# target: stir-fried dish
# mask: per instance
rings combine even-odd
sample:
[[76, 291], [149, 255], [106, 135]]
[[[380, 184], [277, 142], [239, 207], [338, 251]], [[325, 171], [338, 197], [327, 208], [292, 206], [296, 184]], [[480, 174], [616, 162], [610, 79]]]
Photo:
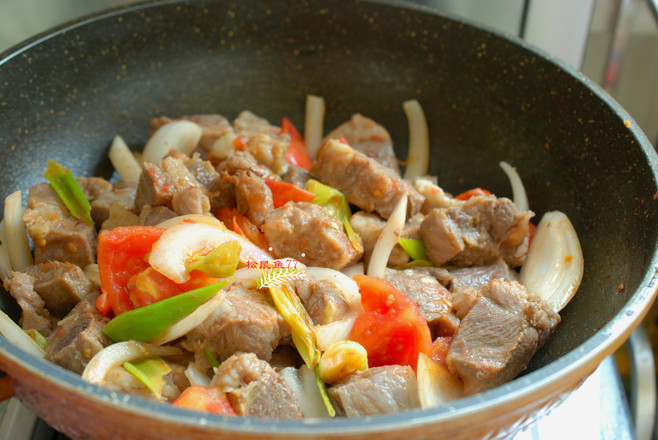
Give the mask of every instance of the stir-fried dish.
[[44, 181], [29, 189], [26, 209], [22, 208], [20, 191], [6, 198], [0, 250], [0, 270], [5, 287], [21, 308], [20, 327], [2, 313], [0, 333], [35, 354], [104, 387], [190, 409], [228, 415], [289, 419], [342, 416], [361, 417], [429, 407], [494, 388], [516, 377], [561, 321], [558, 313], [574, 294], [582, 278], [583, 262], [578, 239], [567, 217], [559, 211], [548, 212], [537, 223], [516, 170], [501, 160], [501, 170], [510, 177], [513, 199], [497, 196], [479, 187], [455, 196], [444, 191], [438, 178], [428, 176], [429, 144], [426, 121], [417, 101], [404, 103], [410, 126], [409, 157], [397, 158], [387, 129], [359, 113], [323, 137], [323, 100], [309, 96], [303, 137], [285, 116], [278, 127], [246, 110], [231, 121], [219, 114], [153, 118], [149, 138], [141, 154], [134, 154], [117, 135], [108, 153], [117, 172], [112, 180], [74, 175], [64, 165], [49, 160]]

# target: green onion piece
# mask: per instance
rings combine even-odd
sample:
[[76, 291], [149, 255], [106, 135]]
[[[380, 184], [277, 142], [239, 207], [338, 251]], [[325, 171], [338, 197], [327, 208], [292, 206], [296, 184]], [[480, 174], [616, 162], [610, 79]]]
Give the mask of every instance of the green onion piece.
[[269, 289], [274, 303], [277, 309], [291, 328], [292, 339], [295, 346], [306, 364], [309, 368], [313, 369], [319, 364], [321, 353], [318, 348], [315, 334], [312, 326], [312, 322], [300, 299], [296, 293], [292, 292], [288, 283], [281, 283], [279, 284], [268, 284]]
[[188, 263], [186, 267], [188, 273], [195, 269], [211, 277], [220, 278], [226, 278], [232, 276], [235, 271], [240, 260], [241, 247], [238, 241], [229, 241], [219, 245], [211, 252], [204, 256], [195, 256], [192, 262]]
[[53, 160], [49, 160], [46, 172], [44, 174], [54, 190], [73, 216], [90, 224], [94, 224], [90, 214], [91, 210], [91, 206], [84, 193], [70, 170], [62, 166]]
[[47, 348], [48, 344], [46, 337], [43, 336], [38, 330], [34, 329], [29, 329], [24, 331], [27, 333], [39, 346], [45, 350]]
[[211, 298], [225, 286], [226, 282], [224, 281], [219, 283], [206, 286], [171, 297], [146, 306], [125, 312], [115, 317], [103, 328], [103, 332], [115, 342], [133, 340], [141, 342], [149, 342], [161, 334], [177, 321], [191, 313], [199, 306]]
[[319, 370], [319, 366], [317, 364], [315, 368], [315, 372], [316, 382], [321, 396], [324, 404], [330, 416], [331, 417], [335, 417], [336, 413], [334, 408], [327, 393], [326, 388], [324, 382], [320, 378]]
[[401, 237], [399, 240], [399, 244], [410, 257], [414, 260], [427, 260], [426, 254], [426, 250], [422, 241], [418, 239], [413, 239]]
[[220, 363], [216, 357], [208, 347], [205, 347], [205, 350], [204, 350], [206, 358], [211, 366], [214, 368], [219, 367]]
[[162, 390], [165, 384], [164, 376], [171, 372], [171, 368], [164, 359], [158, 357], [142, 360], [134, 363], [128, 362], [123, 363], [123, 367], [132, 374], [154, 393], [154, 394], [158, 400], [162, 397]]
[[314, 179], [308, 179], [305, 189], [317, 195], [313, 200], [313, 203], [320, 205], [332, 215], [338, 218], [342, 223], [346, 233], [355, 250], [359, 251], [363, 251], [363, 247], [358, 235], [352, 227], [350, 222], [351, 212], [346, 198], [343, 193]]

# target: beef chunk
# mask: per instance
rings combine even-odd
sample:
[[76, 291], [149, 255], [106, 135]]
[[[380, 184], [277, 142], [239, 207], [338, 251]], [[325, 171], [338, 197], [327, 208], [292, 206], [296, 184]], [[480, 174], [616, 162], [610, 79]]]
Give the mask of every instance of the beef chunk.
[[416, 303], [421, 313], [435, 334], [448, 335], [453, 334], [459, 324], [459, 320], [452, 312], [452, 296], [446, 287], [441, 284], [437, 278], [421, 270], [409, 269], [399, 271], [387, 268], [385, 275], [386, 279]]
[[446, 364], [451, 372], [463, 380], [466, 394], [473, 394], [493, 388], [509, 381], [522, 372], [533, 355], [545, 342], [560, 320], [559, 315], [551, 310], [542, 300], [527, 293], [525, 288], [517, 282], [495, 279], [483, 288], [477, 301], [462, 321], [455, 334], [447, 355]]
[[220, 175], [214, 167], [211, 162], [201, 159], [197, 154], [190, 158], [182, 158], [185, 165], [190, 171], [196, 179], [205, 189], [209, 193], [214, 193], [220, 190], [222, 184]]
[[215, 369], [215, 376], [211, 385], [219, 387], [225, 391], [232, 406], [238, 414], [245, 416], [282, 419], [299, 419], [303, 417], [299, 401], [292, 390], [285, 381], [266, 361], [259, 359], [252, 353], [245, 353], [232, 356]]
[[236, 151], [233, 155], [220, 163], [216, 168], [219, 173], [225, 172], [232, 176], [234, 174], [239, 170], [249, 171], [261, 177], [272, 177], [274, 173], [267, 167], [259, 162], [249, 153], [245, 151]]
[[155, 226], [178, 215], [175, 212], [168, 208], [164, 206], [145, 206], [142, 210], [139, 216], [139, 223], [144, 226]]
[[232, 185], [236, 207], [239, 212], [247, 217], [257, 226], [261, 226], [270, 212], [274, 209], [272, 193], [265, 180], [256, 174], [248, 170], [236, 170], [235, 174], [231, 175], [222, 174], [224, 181]]
[[43, 300], [34, 289], [34, 277], [26, 273], [18, 272], [10, 272], [9, 276], [4, 283], [4, 287], [17, 302], [22, 311], [19, 323], [24, 330], [35, 329], [45, 336], [49, 335], [51, 331], [51, 320], [50, 313], [45, 308], [45, 304]]
[[451, 270], [452, 280], [450, 285], [453, 297], [453, 305], [456, 314], [459, 318], [463, 318], [475, 303], [478, 297], [479, 291], [492, 280], [498, 278], [509, 280], [517, 280], [518, 276], [516, 272], [510, 268], [501, 257], [490, 264], [482, 266], [466, 267]]
[[437, 267], [449, 262], [461, 266], [474, 266], [488, 264], [501, 256], [513, 267], [520, 265], [525, 259], [528, 247], [529, 228], [528, 223], [532, 216], [531, 212], [519, 212], [509, 199], [492, 196], [473, 197], [460, 206], [456, 207], [434, 209], [426, 216], [421, 225], [421, 236], [427, 250], [428, 259]]
[[112, 189], [104, 192], [91, 201], [91, 216], [97, 226], [99, 226], [110, 217], [110, 209], [113, 205], [117, 205], [127, 210], [132, 210], [134, 206], [134, 201], [136, 190], [136, 182], [130, 182], [120, 181], [112, 187]]
[[81, 188], [87, 199], [91, 202], [104, 194], [112, 189], [112, 185], [106, 180], [102, 178], [98, 177], [77, 177], [76, 180]]
[[261, 229], [273, 250], [274, 255], [278, 258], [288, 257], [297, 259], [308, 266], [324, 266], [339, 270], [356, 261], [361, 257], [362, 251], [356, 251], [343, 229], [342, 223], [317, 204], [303, 202], [299, 203], [289, 202], [273, 211], [262, 225]]
[[160, 127], [176, 120], [187, 120], [198, 124], [202, 129], [202, 135], [199, 141], [198, 147], [203, 151], [209, 151], [217, 140], [226, 133], [232, 131], [231, 123], [224, 117], [217, 114], [203, 114], [197, 115], [184, 116], [180, 118], [174, 119], [165, 116], [151, 119], [151, 135]]
[[28, 207], [23, 216], [28, 232], [34, 243], [34, 251], [35, 263], [39, 263], [54, 260], [72, 263], [82, 267], [95, 262], [96, 256], [97, 235], [94, 226], [72, 216], [50, 185], [46, 183], [40, 183], [31, 188], [27, 202]]
[[[183, 157], [176, 155], [179, 157], [167, 156], [156, 165], [146, 162], [142, 164], [143, 168], [138, 185], [135, 197], [135, 210], [140, 213], [144, 206], [166, 206], [172, 208], [178, 215], [191, 214], [203, 214], [209, 212], [210, 204], [205, 187], [197, 180], [195, 176], [185, 164]], [[186, 199], [193, 196], [193, 200], [188, 203]]]
[[[371, 255], [378, 238], [384, 228], [386, 221], [376, 214], [363, 211], [358, 211], [352, 216], [350, 221], [353, 228], [362, 240], [364, 251], [363, 259], [366, 266], [370, 260]], [[398, 243], [393, 248], [389, 257], [388, 265], [393, 266], [399, 266], [408, 263], [410, 259], [408, 255]]]
[[425, 198], [417, 192], [410, 183], [401, 179], [394, 171], [361, 153], [356, 151], [346, 144], [333, 140], [329, 140], [321, 147], [311, 168], [311, 173], [321, 181], [326, 184], [342, 191], [349, 202], [368, 212], [376, 212], [384, 218], [388, 218], [404, 193], [408, 196], [407, 213], [408, 218], [414, 215], [420, 210]]
[[34, 277], [34, 289], [44, 301], [46, 309], [54, 316], [60, 318], [64, 317], [82, 298], [95, 290], [91, 282], [86, 276], [80, 267], [70, 263], [54, 261], [50, 261], [30, 267], [26, 272]]
[[343, 318], [349, 309], [349, 303], [333, 281], [325, 279], [317, 281], [304, 273], [300, 273], [299, 276], [290, 282], [298, 296], [301, 300], [311, 319], [316, 325], [325, 325]]
[[386, 129], [371, 119], [363, 116], [357, 113], [347, 122], [334, 129], [325, 139], [336, 139], [343, 138], [355, 150], [360, 152], [395, 171], [399, 175], [400, 171], [398, 162], [390, 135]]
[[350, 417], [359, 417], [394, 413], [420, 407], [416, 376], [412, 368], [408, 366], [392, 365], [371, 368], [351, 374], [327, 389], [328, 394], [338, 415]]
[[310, 172], [303, 168], [295, 166], [290, 166], [287, 172], [282, 176], [282, 180], [292, 184], [299, 188], [306, 189], [306, 185], [311, 176]]
[[260, 358], [269, 361], [273, 351], [279, 344], [282, 339], [290, 335], [290, 330], [286, 322], [271, 303], [269, 297], [261, 291], [249, 289], [238, 283], [233, 283], [225, 291], [225, 297], [223, 303], [205, 320], [198, 326], [187, 334], [182, 343], [183, 347], [190, 351], [197, 353], [203, 353], [206, 347], [214, 353], [221, 362], [237, 352], [253, 352]]
[[280, 128], [272, 125], [264, 119], [259, 117], [248, 111], [244, 111], [234, 120], [233, 125], [235, 132], [238, 137], [244, 137], [248, 139], [245, 146], [245, 150], [251, 154], [259, 162], [264, 164], [277, 174], [284, 174], [290, 165], [285, 157], [290, 143], [290, 137], [287, 133], [282, 133]]
[[111, 340], [102, 332], [102, 328], [109, 322], [109, 318], [102, 315], [95, 307], [97, 294], [93, 293], [88, 295], [76, 305], [66, 317], [58, 323], [56, 331], [50, 336], [45, 358], [50, 361], [76, 373], [81, 374], [92, 357], [105, 347], [111, 344]]

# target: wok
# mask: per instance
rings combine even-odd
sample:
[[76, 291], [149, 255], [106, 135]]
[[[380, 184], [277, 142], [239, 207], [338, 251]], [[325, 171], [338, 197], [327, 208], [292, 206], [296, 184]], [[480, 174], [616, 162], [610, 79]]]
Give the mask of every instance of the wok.
[[[579, 234], [585, 259], [585, 272], [580, 291], [562, 313], [562, 323], [522, 376], [499, 388], [433, 409], [355, 420], [334, 420], [287, 422], [202, 415], [113, 392], [82, 382], [76, 375], [29, 355], [0, 337], [0, 367], [12, 377], [18, 399], [54, 427], [75, 439], [332, 438], [435, 438], [497, 438], [515, 432], [555, 406], [625, 340], [642, 319], [656, 295], [658, 273], [657, 234], [657, 154], [631, 117], [595, 84], [559, 60], [516, 39], [419, 6], [390, 2], [323, 0], [269, 2], [264, 0], [152, 2], [100, 14], [46, 33], [5, 53], [0, 62], [0, 141], [3, 160], [0, 175], [2, 197], [42, 181], [47, 159], [57, 160], [79, 175], [113, 176], [106, 150], [117, 132], [135, 149], [145, 143], [151, 116], [217, 112], [232, 118], [245, 108], [276, 122], [284, 115], [302, 127], [305, 94], [321, 95], [327, 100], [326, 129], [333, 128], [356, 112], [371, 116], [390, 130], [400, 158], [406, 157], [407, 122], [400, 106], [404, 100], [418, 98], [427, 114], [433, 151], [430, 171], [447, 191], [455, 193], [480, 185], [501, 196], [511, 196], [509, 184], [497, 164], [502, 159], [517, 167], [526, 185], [531, 207], [538, 215], [555, 208], [567, 213]], [[2, 292], [2, 309], [17, 319], [20, 311], [6, 292]]]

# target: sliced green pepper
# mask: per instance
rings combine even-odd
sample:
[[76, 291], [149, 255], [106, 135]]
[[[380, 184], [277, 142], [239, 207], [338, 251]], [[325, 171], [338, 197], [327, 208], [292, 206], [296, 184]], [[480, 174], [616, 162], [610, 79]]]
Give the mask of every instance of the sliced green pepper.
[[90, 214], [91, 210], [91, 206], [84, 193], [70, 170], [62, 166], [53, 160], [49, 160], [46, 172], [44, 174], [54, 190], [73, 216], [90, 224], [94, 224]]
[[426, 260], [426, 250], [422, 241], [418, 239], [413, 239], [401, 237], [399, 240], [399, 244], [408, 255], [414, 260]]
[[199, 306], [211, 298], [225, 286], [226, 280], [219, 283], [206, 286], [171, 297], [146, 306], [125, 312], [115, 317], [103, 328], [103, 332], [115, 342], [134, 340], [141, 342], [148, 342], [154, 339], [179, 320], [195, 310]]
[[355, 250], [359, 251], [363, 251], [363, 247], [358, 235], [351, 225], [350, 221], [351, 213], [347, 200], [343, 193], [314, 179], [308, 179], [305, 189], [317, 195], [313, 200], [313, 203], [320, 205], [332, 215], [338, 218], [342, 223], [346, 233]]

